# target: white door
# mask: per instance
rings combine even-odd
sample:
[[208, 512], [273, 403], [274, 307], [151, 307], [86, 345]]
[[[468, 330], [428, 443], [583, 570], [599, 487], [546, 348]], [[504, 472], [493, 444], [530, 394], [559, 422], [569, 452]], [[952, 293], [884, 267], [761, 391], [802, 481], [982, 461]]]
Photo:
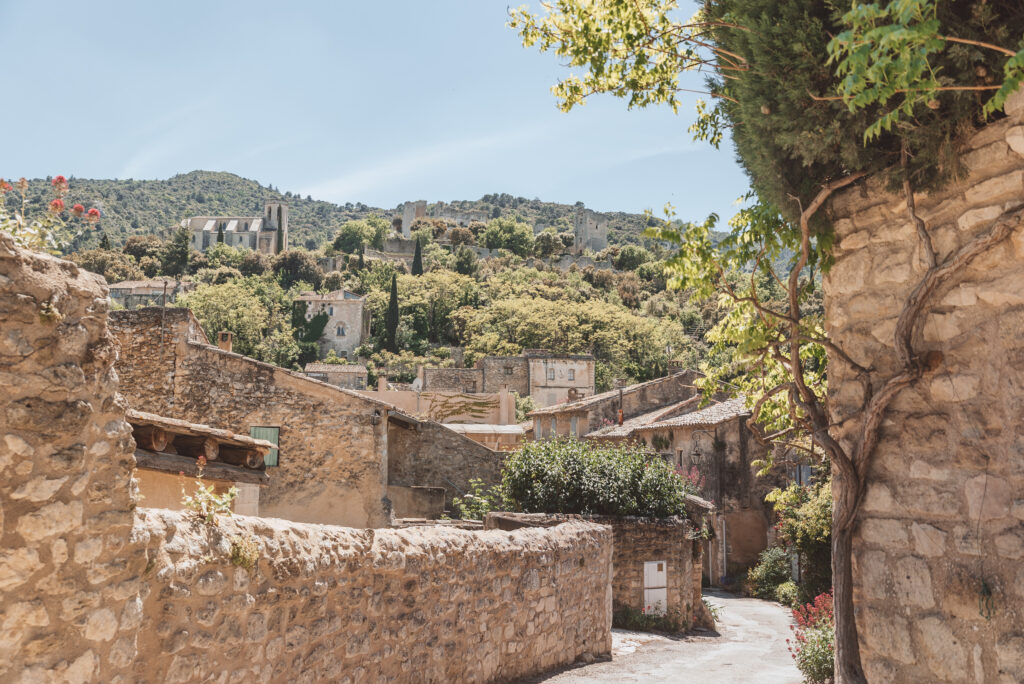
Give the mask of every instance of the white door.
[[644, 565], [644, 607], [643, 611], [645, 614], [664, 615], [667, 610], [667, 561], [646, 561]]

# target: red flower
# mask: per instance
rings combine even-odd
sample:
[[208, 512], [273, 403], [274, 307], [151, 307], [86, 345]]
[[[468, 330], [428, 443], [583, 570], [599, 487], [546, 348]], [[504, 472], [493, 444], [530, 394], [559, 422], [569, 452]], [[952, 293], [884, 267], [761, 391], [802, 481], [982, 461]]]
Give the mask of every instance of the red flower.
[[54, 187], [57, 187], [67, 185], [67, 179], [63, 175], [59, 175], [54, 177], [51, 182]]
[[8, 182], [0, 179], [0, 193], [6, 194], [14, 189], [12, 185]]
[[88, 210], [87, 215], [88, 220], [95, 222], [99, 220], [101, 215], [100, 210], [94, 207]]
[[72, 208], [72, 213], [76, 216], [80, 217], [85, 211], [83, 204], [75, 204]]
[[64, 210], [64, 202], [60, 199], [55, 199], [49, 204], [49, 209], [52, 213], [57, 214]]

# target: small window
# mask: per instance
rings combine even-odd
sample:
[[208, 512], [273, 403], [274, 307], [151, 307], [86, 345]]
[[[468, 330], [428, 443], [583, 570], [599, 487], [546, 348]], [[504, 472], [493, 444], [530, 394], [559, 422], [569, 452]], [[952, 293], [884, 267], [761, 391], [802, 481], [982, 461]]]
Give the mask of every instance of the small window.
[[336, 336], [338, 337], [342, 337], [346, 335], [346, 333], [344, 325], [338, 325], [336, 329]]
[[555, 378], [555, 372], [554, 368], [549, 368], [547, 372], [547, 376], [548, 380], [554, 380]]
[[570, 421], [570, 434], [575, 437], [578, 436], [578, 420], [577, 416], [571, 416]]
[[330, 306], [328, 310], [328, 314], [331, 316], [335, 315], [334, 314], [333, 306]]
[[557, 424], [556, 417], [552, 415], [550, 422], [550, 432], [549, 434], [553, 436], [557, 434]]
[[510, 366], [505, 366], [504, 369], [504, 374], [507, 375], [512, 375], [513, 373], [513, 368]]
[[568, 380], [573, 381], [575, 380], [575, 369], [569, 369], [568, 372]]
[[[270, 442], [275, 445], [279, 445], [279, 427], [250, 427], [250, 436], [256, 439], [262, 439]], [[264, 459], [266, 467], [275, 467], [279, 465], [279, 449], [275, 448], [270, 450]]]

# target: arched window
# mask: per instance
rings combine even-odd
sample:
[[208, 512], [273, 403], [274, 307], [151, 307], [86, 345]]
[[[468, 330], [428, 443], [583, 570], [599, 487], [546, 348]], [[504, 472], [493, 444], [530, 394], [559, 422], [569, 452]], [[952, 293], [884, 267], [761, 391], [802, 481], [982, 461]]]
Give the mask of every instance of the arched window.
[[341, 337], [346, 335], [345, 326], [343, 325], [338, 325], [336, 329], [336, 335], [337, 337]]

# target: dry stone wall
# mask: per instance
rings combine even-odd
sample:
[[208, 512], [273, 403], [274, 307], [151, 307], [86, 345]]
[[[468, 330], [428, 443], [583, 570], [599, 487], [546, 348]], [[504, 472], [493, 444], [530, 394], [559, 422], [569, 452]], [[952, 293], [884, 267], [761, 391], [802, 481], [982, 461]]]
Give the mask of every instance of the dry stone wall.
[[[885, 416], [854, 543], [854, 591], [861, 651], [870, 682], [1020, 682], [1024, 667], [1024, 421], [1024, 229], [1019, 228], [1006, 240], [991, 248], [931, 298], [914, 344], [919, 353], [941, 352], [941, 366], [900, 392]], [[840, 194], [831, 205], [836, 231], [836, 262], [824, 282], [828, 333], [856, 362], [873, 369], [876, 378], [885, 379], [897, 371], [893, 339], [896, 320], [910, 292], [926, 271], [923, 253], [902, 197], [887, 193], [875, 179]], [[970, 176], [939, 192], [914, 197], [941, 261], [975, 237], [988, 231], [997, 216], [1024, 203], [1024, 109], [1019, 95], [1007, 107], [1009, 117], [982, 130], [971, 139], [962, 158]], [[839, 418], [853, 414], [862, 402], [862, 387], [840, 359], [830, 358], [830, 401]], [[853, 422], [837, 433], [849, 448], [860, 425]]]
[[313, 682], [481, 682], [512, 679], [610, 651], [612, 538], [609, 528], [580, 521], [542, 530], [476, 532], [432, 527], [398, 530], [356, 529], [238, 516], [208, 526], [184, 512], [139, 508], [133, 482], [134, 444], [117, 391], [114, 340], [107, 328], [108, 301], [102, 280], [67, 262], [15, 249], [9, 236], [0, 233], [0, 374], [5, 388], [0, 405], [0, 682]]

